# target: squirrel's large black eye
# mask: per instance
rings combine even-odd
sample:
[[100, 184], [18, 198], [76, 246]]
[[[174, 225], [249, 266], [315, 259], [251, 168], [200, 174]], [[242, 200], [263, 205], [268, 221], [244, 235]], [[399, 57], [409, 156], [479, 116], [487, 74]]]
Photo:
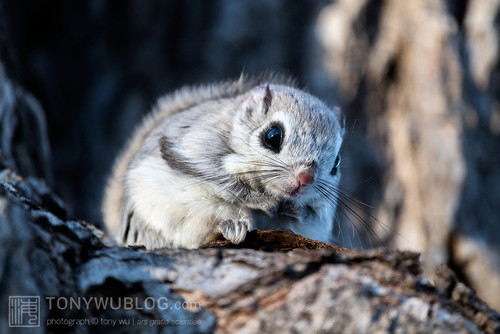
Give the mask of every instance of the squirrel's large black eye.
[[264, 137], [264, 142], [267, 147], [275, 152], [279, 152], [281, 148], [282, 139], [283, 135], [283, 132], [280, 126], [276, 125], [275, 125], [265, 132]]
[[336, 175], [338, 168], [341, 162], [341, 157], [340, 153], [339, 153], [336, 158], [333, 169], [331, 171], [331, 175]]

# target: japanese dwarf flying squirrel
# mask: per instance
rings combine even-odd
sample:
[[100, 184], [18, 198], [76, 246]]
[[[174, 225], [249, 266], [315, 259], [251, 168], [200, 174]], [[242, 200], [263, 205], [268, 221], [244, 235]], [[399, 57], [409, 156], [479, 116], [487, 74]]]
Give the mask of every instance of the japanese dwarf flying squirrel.
[[197, 87], [187, 87], [161, 98], [156, 107], [137, 130], [117, 160], [105, 191], [103, 206], [103, 216], [108, 230], [126, 245], [143, 245], [149, 249], [165, 247], [196, 248], [220, 235], [234, 243], [241, 243], [249, 230], [283, 228], [316, 240], [331, 242], [337, 201], [336, 190], [339, 180], [340, 149], [344, 132], [343, 116], [339, 108], [331, 108], [315, 97], [294, 87], [290, 80], [274, 76], [257, 78], [242, 76], [238, 80]]

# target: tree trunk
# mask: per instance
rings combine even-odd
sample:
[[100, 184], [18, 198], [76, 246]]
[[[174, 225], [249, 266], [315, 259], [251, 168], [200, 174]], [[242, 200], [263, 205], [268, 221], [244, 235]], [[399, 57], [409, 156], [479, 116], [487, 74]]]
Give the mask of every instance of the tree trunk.
[[[500, 331], [500, 315], [491, 310], [465, 285], [456, 282], [451, 271], [443, 270], [439, 277], [437, 289], [420, 277], [419, 254], [384, 250], [352, 251], [307, 239], [285, 231], [261, 231], [251, 233], [243, 245], [232, 245], [226, 241], [215, 241], [198, 250], [166, 249], [148, 251], [117, 246], [96, 228], [83, 222], [62, 218], [61, 210], [42, 183], [30, 178], [24, 180], [10, 170], [3, 170], [0, 175], [0, 202], [2, 206], [0, 221], [2, 247], [0, 253], [2, 266], [0, 299], [5, 301], [14, 296], [39, 296], [39, 325], [48, 331], [105, 332], [164, 332], [201, 333], [217, 331], [221, 333], [246, 332], [360, 332], [375, 331], [432, 332], [494, 333]], [[16, 312], [5, 302], [0, 304], [0, 332], [8, 332], [12, 323], [9, 314]]]
[[[469, 283], [495, 308], [500, 308], [500, 210], [500, 198], [496, 190], [500, 184], [499, 100], [500, 66], [498, 55], [500, 1], [445, 1], [437, 0], [415, 1], [399, 1], [339, 0], [324, 9], [318, 20], [320, 44], [325, 53], [325, 65], [343, 93], [348, 110], [367, 136], [350, 140], [344, 150], [354, 156], [352, 165], [361, 166], [359, 174], [345, 176], [353, 179], [353, 184], [378, 176], [380, 193], [370, 193], [363, 182], [355, 192], [377, 207], [372, 213], [381, 223], [371, 221], [380, 236], [388, 235], [389, 244], [400, 249], [411, 249], [423, 252], [424, 271], [428, 278], [441, 263], [447, 263], [460, 273], [461, 279]], [[364, 149], [357, 148], [361, 142]]]

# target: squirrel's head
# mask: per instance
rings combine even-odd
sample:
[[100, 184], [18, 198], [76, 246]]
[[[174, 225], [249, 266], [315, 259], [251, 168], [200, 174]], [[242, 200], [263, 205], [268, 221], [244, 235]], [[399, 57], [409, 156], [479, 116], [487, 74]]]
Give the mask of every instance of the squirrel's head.
[[330, 108], [318, 99], [300, 90], [287, 86], [270, 84], [256, 87], [240, 97], [236, 108], [229, 140], [232, 152], [223, 159], [223, 166], [227, 173], [233, 175], [234, 182], [233, 193], [240, 197], [249, 207], [266, 211], [273, 205], [285, 200], [300, 202], [304, 200], [321, 197], [324, 192], [331, 193], [330, 189], [338, 184], [339, 180], [340, 149], [344, 132], [344, 123], [341, 111], [337, 108]]

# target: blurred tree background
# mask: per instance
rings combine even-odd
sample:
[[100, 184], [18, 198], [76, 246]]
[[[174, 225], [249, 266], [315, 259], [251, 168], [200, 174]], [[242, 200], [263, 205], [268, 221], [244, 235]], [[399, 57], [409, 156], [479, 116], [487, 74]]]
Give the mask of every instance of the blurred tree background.
[[117, 152], [158, 97], [183, 85], [204, 83], [236, 77], [241, 73], [279, 72], [293, 75], [303, 87], [332, 105], [342, 106], [347, 120], [347, 131], [342, 154], [343, 189], [370, 206], [351, 203], [352, 212], [340, 215], [344, 228], [336, 232], [345, 247], [389, 246], [420, 251], [428, 278], [437, 264], [447, 263], [494, 308], [500, 309], [500, 65], [499, 57], [500, 0], [375, 0], [301, 1], [269, 0], [159, 1], [72, 1], [0, 0], [0, 127], [2, 164], [20, 171], [23, 175], [43, 178], [64, 201], [74, 217], [101, 225], [100, 202], [105, 181]]

